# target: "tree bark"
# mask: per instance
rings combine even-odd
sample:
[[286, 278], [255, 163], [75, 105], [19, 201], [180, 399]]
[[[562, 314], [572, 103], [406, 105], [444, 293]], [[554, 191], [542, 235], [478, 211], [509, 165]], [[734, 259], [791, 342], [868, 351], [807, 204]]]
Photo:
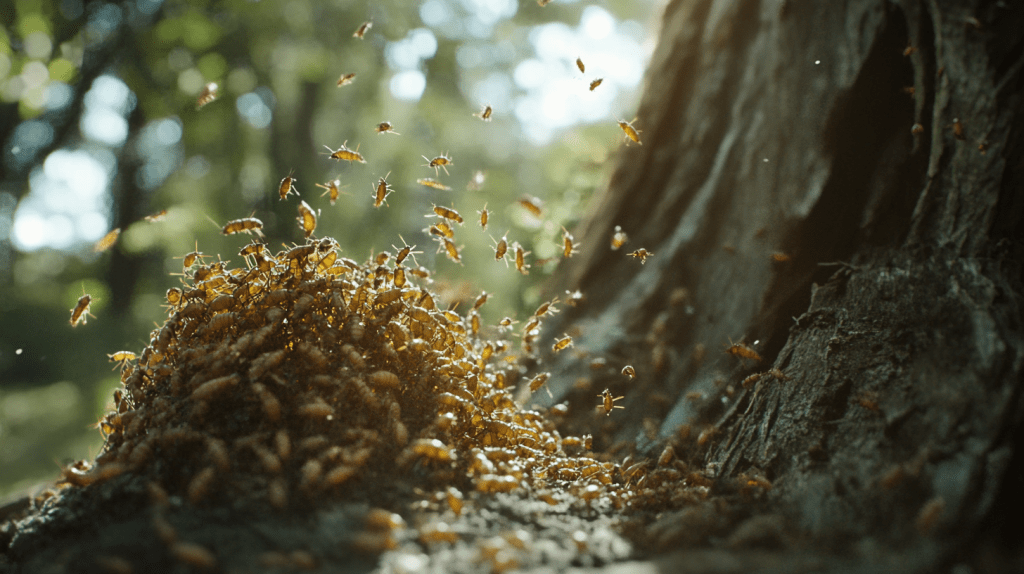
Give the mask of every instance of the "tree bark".
[[[585, 405], [602, 386], [624, 396], [625, 415], [607, 427], [606, 445], [633, 440], [654, 455], [654, 438], [673, 439], [681, 425], [716, 433], [709, 443], [692, 449], [709, 471], [723, 477], [755, 471], [771, 481], [770, 503], [798, 532], [858, 553], [864, 564], [929, 568], [978, 542], [977, 527], [996, 523], [1005, 503], [1020, 504], [1021, 379], [1024, 344], [1021, 328], [1022, 96], [1024, 45], [1014, 31], [1024, 24], [1024, 9], [1004, 2], [852, 1], [836, 4], [804, 2], [681, 0], [668, 4], [660, 44], [653, 57], [637, 123], [644, 144], [623, 149], [613, 177], [581, 229], [582, 253], [561, 276], [564, 286], [584, 292], [586, 303], [563, 315], [551, 333], [578, 326], [577, 347], [608, 358], [609, 374], [598, 374], [590, 388], [574, 383], [589, 370], [577, 357], [553, 363], [556, 399]], [[653, 525], [655, 546], [664, 551], [689, 541], [685, 516], [675, 514]], [[764, 359], [755, 363], [722, 353], [731, 341], [746, 341]], [[747, 389], [740, 381], [771, 366], [782, 370], [788, 381], [765, 375]], [[619, 252], [608, 248], [617, 225], [630, 240]], [[642, 246], [655, 254], [644, 264], [623, 255]], [[633, 382], [617, 372], [629, 360], [639, 374]], [[593, 416], [580, 411], [575, 420], [581, 429]]]

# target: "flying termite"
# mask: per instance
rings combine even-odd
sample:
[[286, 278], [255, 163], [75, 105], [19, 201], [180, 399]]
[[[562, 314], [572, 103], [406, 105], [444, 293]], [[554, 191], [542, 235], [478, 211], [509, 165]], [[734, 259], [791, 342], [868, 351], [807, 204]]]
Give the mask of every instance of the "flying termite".
[[617, 408], [622, 409], [625, 407], [613, 404], [617, 401], [624, 398], [624, 396], [614, 397], [607, 388], [600, 394], [596, 395], [603, 400], [598, 406], [598, 407], [603, 409], [607, 417], [610, 415], [613, 409]]
[[486, 122], [491, 122], [492, 108], [490, 105], [485, 105], [483, 109], [478, 113], [473, 114], [474, 116], [479, 118]]
[[436, 180], [429, 178], [416, 179], [418, 184], [437, 189], [445, 191], [450, 191], [451, 187], [447, 186], [440, 182]]
[[353, 37], [360, 39], [364, 39], [364, 35], [372, 28], [372, 21], [365, 22], [354, 32]]
[[356, 77], [355, 73], [342, 74], [337, 82], [337, 86], [340, 87], [352, 83]]
[[197, 99], [196, 104], [196, 109], [198, 110], [215, 100], [218, 95], [218, 84], [211, 82], [206, 84]]
[[305, 201], [301, 201], [298, 208], [299, 214], [297, 220], [303, 230], [305, 238], [309, 238], [315, 230], [317, 223], [317, 217], [310, 206]]
[[403, 243], [403, 247], [400, 249], [392, 245], [398, 252], [395, 258], [395, 266], [400, 265], [404, 262], [406, 258], [412, 256], [414, 262], [416, 262], [415, 258], [415, 254], [422, 254], [422, 251], [415, 251], [416, 245], [408, 245], [407, 243], [401, 235], [399, 236]]
[[645, 263], [647, 258], [653, 256], [653, 253], [648, 251], [644, 247], [628, 254], [636, 259], [640, 259], [642, 265]]
[[70, 323], [74, 328], [78, 323], [87, 324], [87, 315], [92, 315], [89, 311], [92, 299], [90, 295], [84, 293], [78, 300], [77, 304], [71, 311]]
[[258, 219], [249, 217], [233, 220], [224, 225], [221, 231], [223, 235], [230, 235], [238, 233], [245, 233], [250, 234], [254, 233], [258, 236], [262, 236], [262, 222]]
[[633, 127], [632, 122], [627, 122], [619, 119], [618, 124], [625, 134], [627, 145], [629, 140], [631, 140], [641, 145], [643, 145], [639, 138], [640, 131]]
[[450, 175], [447, 169], [447, 165], [453, 165], [452, 159], [445, 154], [443, 154], [430, 160], [424, 156], [420, 156], [429, 162], [423, 166], [427, 167], [431, 167], [435, 169], [435, 176], [438, 176], [438, 169], [444, 169], [447, 175]]
[[126, 351], [121, 351], [106, 355], [111, 362], [119, 363], [122, 369], [126, 368], [129, 362], [136, 359], [136, 355], [134, 352]]
[[576, 64], [581, 73], [585, 73], [585, 66], [580, 57], [579, 59], [579, 56], [576, 60]]
[[356, 150], [352, 150], [346, 147], [347, 139], [337, 150], [333, 150], [328, 146], [323, 146], [331, 152], [330, 157], [337, 160], [344, 160], [354, 162], [366, 163], [365, 159], [358, 151], [358, 145]]
[[297, 180], [289, 174], [289, 175], [282, 179], [279, 186], [279, 191], [280, 199], [283, 200], [291, 193], [299, 195], [294, 185]]
[[374, 207], [379, 208], [381, 205], [386, 203], [387, 196], [391, 194], [394, 191], [385, 179], [390, 175], [390, 171], [388, 174], [380, 178], [378, 182], [374, 187], [374, 193], [371, 195], [374, 199]]
[[478, 210], [477, 214], [478, 213], [480, 217], [479, 221], [482, 229], [486, 230], [488, 222], [489, 216], [489, 212], [485, 204], [484, 208], [482, 210]]
[[399, 133], [394, 131], [392, 124], [389, 122], [385, 121], [380, 123], [376, 126], [375, 131], [379, 134], [386, 133], [390, 133], [396, 135], [400, 135]]
[[603, 81], [603, 78], [599, 78], [595, 80], [593, 80], [590, 84], [590, 91], [594, 91]]
[[324, 195], [330, 194], [330, 204], [333, 206], [336, 202], [341, 192], [340, 179], [335, 179], [324, 184], [317, 183], [316, 186], [325, 190], [321, 197]]
[[543, 212], [543, 202], [538, 198], [528, 195], [524, 195], [517, 200], [517, 203], [528, 211], [537, 218], [540, 218]]
[[93, 248], [94, 252], [102, 252], [113, 246], [117, 241], [121, 232], [121, 228], [115, 228], [94, 244]]

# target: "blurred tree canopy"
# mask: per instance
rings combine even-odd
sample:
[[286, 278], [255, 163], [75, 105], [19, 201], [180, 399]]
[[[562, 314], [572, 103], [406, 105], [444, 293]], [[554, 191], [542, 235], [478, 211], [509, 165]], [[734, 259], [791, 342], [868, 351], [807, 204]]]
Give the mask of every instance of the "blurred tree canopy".
[[[608, 0], [601, 2], [556, 1], [547, 6], [511, 0], [445, 0], [330, 3], [307, 0], [15, 0], [0, 12], [0, 466], [0, 496], [56, 473], [55, 460], [89, 457], [99, 447], [99, 435], [85, 429], [100, 415], [117, 380], [105, 356], [121, 349], [139, 351], [164, 315], [164, 292], [179, 283], [182, 254], [195, 250], [244, 266], [237, 252], [249, 239], [220, 235], [227, 220], [253, 216], [262, 220], [270, 248], [303, 241], [294, 199], [278, 200], [280, 179], [293, 174], [301, 198], [320, 214], [316, 235], [338, 238], [345, 256], [359, 260], [405, 242], [418, 247], [417, 262], [435, 271], [436, 286], [454, 304], [485, 289], [496, 295], [483, 316], [491, 324], [539, 301], [542, 280], [557, 264], [563, 225], [571, 231], [587, 200], [607, 179], [606, 161], [623, 142], [616, 120], [632, 118], [643, 70], [652, 49], [655, 3]], [[464, 265], [447, 261], [425, 234], [432, 204], [452, 206], [468, 219], [459, 236]], [[494, 241], [505, 235], [530, 250], [531, 273], [525, 277], [493, 258]], [[68, 313], [84, 291], [92, 295], [94, 319], [72, 330]], [[364, 154], [367, 164], [336, 162], [326, 152], [343, 144]], [[396, 189], [385, 207], [374, 208], [371, 191], [382, 176]], [[344, 193], [333, 206], [315, 184], [340, 178]], [[541, 199], [545, 214], [538, 219], [516, 204], [523, 195]], [[114, 228], [122, 232], [113, 248], [96, 253], [94, 243]], [[451, 156], [450, 173], [435, 174], [423, 158]], [[210, 82], [217, 84], [217, 99], [200, 108], [196, 100]], [[452, 189], [439, 191], [416, 183], [434, 177]], [[479, 209], [491, 212], [486, 232], [478, 227]], [[493, 110], [492, 122], [476, 116], [488, 104]], [[375, 131], [386, 120], [399, 135]], [[353, 34], [365, 21], [372, 24], [361, 39]], [[356, 74], [352, 82], [338, 85], [343, 74]]]

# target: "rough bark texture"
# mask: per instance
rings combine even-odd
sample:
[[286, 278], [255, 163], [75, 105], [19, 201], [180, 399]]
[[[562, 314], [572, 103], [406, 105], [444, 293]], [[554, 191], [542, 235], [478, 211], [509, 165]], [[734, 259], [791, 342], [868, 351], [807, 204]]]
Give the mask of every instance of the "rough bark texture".
[[[1022, 78], [1022, 6], [1000, 2], [850, 1], [842, 3], [689, 0], [670, 2], [638, 119], [643, 145], [625, 150], [610, 185], [581, 232], [583, 255], [564, 275], [565, 284], [587, 294], [587, 304], [563, 315], [553, 331], [579, 326], [578, 347], [635, 365], [637, 381], [613, 375], [595, 382], [627, 397], [621, 424], [610, 426], [612, 441], [626, 439], [653, 448], [643, 422], [658, 424], [660, 438], [672, 437], [683, 423], [713, 425], [717, 433], [703, 460], [723, 476], [758, 470], [775, 484], [768, 499], [800, 534], [832, 541], [867, 564], [929, 568], [977, 543], [977, 528], [1019, 501], [1022, 360], [1024, 353], [1021, 324]], [[557, 363], [558, 400], [593, 401], [572, 382], [586, 371], [576, 358]], [[686, 543], [688, 524], [677, 515], [659, 522], [661, 550]], [[765, 360], [756, 365], [721, 352], [731, 339], [752, 343]], [[746, 376], [775, 366], [786, 373], [788, 382], [766, 376], [747, 390], [740, 383]], [[608, 241], [617, 225], [630, 235], [622, 251], [609, 250]], [[643, 265], [622, 255], [641, 246], [656, 254]], [[671, 293], [687, 289], [682, 305], [670, 306]]]
[[[1021, 116], [1024, 7], [1010, 2], [849, 0], [843, 3], [760, 0], [676, 0], [669, 3], [637, 125], [644, 145], [623, 149], [614, 177], [578, 233], [584, 250], [560, 276], [563, 287], [582, 289], [587, 301], [562, 313], [545, 335], [575, 332], [577, 350], [605, 358], [608, 366], [596, 372], [579, 353], [550, 358], [552, 401], [570, 401], [566, 429], [580, 433], [601, 425], [594, 446], [655, 454], [666, 437], [681, 445], [680, 425], [693, 430], [684, 456], [717, 477], [764, 476], [773, 488], [743, 510], [720, 480], [708, 502], [649, 516], [628, 526], [645, 562], [610, 565], [609, 570], [710, 572], [789, 571], [929, 571], [963, 560], [982, 572], [1024, 569], [1012, 538], [999, 539], [1004, 513], [1020, 508], [1023, 332], [1022, 328], [1021, 246], [1024, 205], [1024, 120]], [[319, 553], [322, 568], [370, 569], [372, 562], [336, 550], [350, 532], [346, 507], [292, 523], [225, 510], [190, 510], [185, 506], [169, 519], [220, 549], [224, 569], [255, 567], [251, 548], [300, 544]], [[145, 560], [147, 546], [119, 547], [146, 522], [142, 494], [114, 481], [99, 492], [121, 493], [117, 499], [70, 500], [66, 513], [15, 539], [20, 564], [53, 564], [96, 548]], [[480, 539], [511, 528], [568, 532], [595, 518], [564, 515], [557, 529], [515, 498], [500, 498], [461, 525], [463, 537]], [[430, 560], [433, 568], [471, 571], [483, 568], [474, 555], [457, 550]], [[106, 507], [118, 526], [81, 534], [89, 517], [74, 506]], [[626, 410], [594, 416], [594, 393], [607, 385]], [[750, 343], [764, 359], [756, 364], [722, 352], [730, 338]], [[574, 562], [540, 550], [519, 566], [561, 569]], [[618, 560], [627, 554], [612, 540], [577, 567]], [[607, 249], [616, 224], [631, 236], [624, 250]], [[788, 380], [767, 375], [748, 387], [741, 380], [775, 366]], [[643, 265], [623, 254], [641, 246], [656, 254]], [[634, 382], [617, 373], [627, 362], [637, 368]], [[19, 564], [0, 554], [0, 570], [18, 571]], [[63, 537], [76, 541], [64, 549], [51, 543]]]

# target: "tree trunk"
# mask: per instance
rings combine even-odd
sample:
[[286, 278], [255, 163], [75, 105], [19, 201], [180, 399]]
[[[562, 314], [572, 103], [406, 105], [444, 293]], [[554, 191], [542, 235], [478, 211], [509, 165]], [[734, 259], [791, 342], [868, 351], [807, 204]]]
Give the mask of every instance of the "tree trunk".
[[[977, 528], [1019, 504], [1022, 340], [1020, 255], [1024, 174], [1021, 105], [1024, 57], [1024, 8], [1004, 2], [954, 2], [852, 0], [842, 3], [681, 0], [669, 4], [636, 124], [644, 144], [624, 149], [609, 186], [582, 227], [583, 253], [561, 276], [566, 287], [583, 291], [587, 302], [561, 317], [553, 332], [578, 326], [577, 347], [608, 358], [609, 372], [583, 391], [572, 382], [589, 375], [576, 357], [553, 364], [556, 399], [586, 404], [601, 386], [626, 397], [624, 415], [608, 428], [607, 443], [635, 440], [654, 455], [652, 437], [673, 438], [680, 427], [716, 437], [693, 451], [720, 477], [756, 472], [774, 483], [768, 499], [800, 534], [832, 541], [869, 563], [929, 567], [979, 541]], [[686, 514], [666, 516], [653, 527], [654, 546], [663, 551], [688, 541]], [[731, 340], [749, 344], [764, 360], [752, 361], [724, 353]], [[618, 252], [608, 247], [617, 225], [630, 241]], [[623, 255], [641, 246], [655, 254], [644, 264]], [[628, 358], [639, 374], [634, 382], [617, 373]], [[783, 379], [765, 374], [755, 383], [745, 377], [778, 368]]]

